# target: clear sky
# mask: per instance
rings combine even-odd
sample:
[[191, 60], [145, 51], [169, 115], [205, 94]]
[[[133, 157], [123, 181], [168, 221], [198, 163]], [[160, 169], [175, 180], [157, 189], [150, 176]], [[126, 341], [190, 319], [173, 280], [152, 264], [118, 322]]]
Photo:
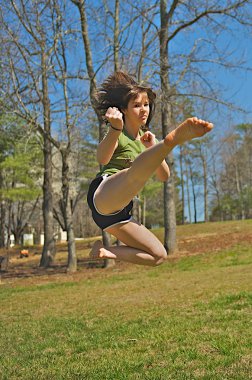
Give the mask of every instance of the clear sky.
[[248, 68], [248, 70], [243, 69], [227, 70], [222, 70], [218, 76], [219, 80], [226, 88], [226, 95], [229, 96], [230, 94], [230, 100], [234, 102], [239, 107], [244, 108], [247, 112], [247, 114], [243, 114], [233, 111], [232, 111], [231, 115], [235, 122], [248, 122], [252, 123], [252, 56], [251, 44], [252, 36], [247, 35], [246, 39], [242, 32], [238, 37], [236, 41], [233, 41], [234, 54], [237, 58], [241, 57], [245, 62], [243, 66]]
[[[216, 36], [214, 33], [215, 29], [207, 28], [207, 24], [196, 24], [190, 29], [181, 35], [175, 42], [175, 50], [179, 53], [184, 50], [187, 54], [191, 52], [196, 40], [199, 47], [196, 49], [195, 58], [204, 59], [198, 63], [198, 67], [203, 69], [202, 72], [205, 80], [211, 85], [219, 90], [219, 98], [226, 102], [231, 103], [238, 108], [243, 109], [246, 113], [239, 112], [238, 110], [221, 107], [223, 114], [228, 117], [231, 123], [237, 124], [245, 122], [252, 123], [252, 97], [251, 93], [252, 85], [252, 51], [251, 47], [252, 35], [252, 30], [240, 24], [236, 21], [230, 18], [223, 18], [223, 16], [219, 16], [214, 19], [220, 24], [225, 21], [226, 25], [221, 29], [216, 29]], [[223, 125], [222, 115], [216, 113], [213, 121], [216, 123], [217, 131], [219, 122]], [[221, 64], [213, 63], [219, 60]], [[204, 85], [204, 80], [200, 82]]]

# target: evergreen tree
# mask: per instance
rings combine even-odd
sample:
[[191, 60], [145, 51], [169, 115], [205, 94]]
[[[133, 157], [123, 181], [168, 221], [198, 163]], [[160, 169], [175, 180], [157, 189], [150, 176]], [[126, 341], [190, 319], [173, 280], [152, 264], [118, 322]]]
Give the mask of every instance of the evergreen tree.
[[17, 118], [5, 116], [0, 119], [0, 138], [1, 142], [0, 151], [0, 188], [1, 210], [1, 246], [5, 245], [3, 235], [7, 232], [8, 239], [7, 244], [11, 233], [14, 234], [16, 242], [20, 242], [21, 236], [26, 225], [34, 212], [41, 194], [42, 162], [42, 152], [38, 136], [31, 133], [28, 134], [23, 123]]

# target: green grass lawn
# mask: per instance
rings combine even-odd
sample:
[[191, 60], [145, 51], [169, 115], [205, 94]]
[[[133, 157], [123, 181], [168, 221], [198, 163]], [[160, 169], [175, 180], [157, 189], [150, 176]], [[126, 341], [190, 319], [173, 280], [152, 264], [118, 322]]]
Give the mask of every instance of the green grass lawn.
[[212, 380], [252, 380], [252, 247], [247, 243], [241, 243], [231, 248], [214, 253], [191, 256], [168, 262], [158, 268], [152, 268], [128, 265], [122, 272], [116, 267], [105, 270], [87, 270], [78, 281], [52, 282], [47, 284], [27, 285], [6, 283], [0, 286], [0, 380], [19, 379], [31, 380], [51, 379], [120, 380], [169, 380], [205, 379]]

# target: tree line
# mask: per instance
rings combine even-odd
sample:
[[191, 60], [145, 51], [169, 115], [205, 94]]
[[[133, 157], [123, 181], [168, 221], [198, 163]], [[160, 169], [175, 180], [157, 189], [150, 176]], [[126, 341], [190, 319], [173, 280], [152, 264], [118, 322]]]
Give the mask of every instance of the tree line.
[[[41, 209], [44, 243], [40, 266], [48, 266], [53, 262], [55, 254], [55, 219], [67, 233], [69, 271], [76, 271], [75, 234], [82, 222], [79, 213], [89, 180], [97, 169], [94, 152], [97, 142], [103, 138], [106, 128], [101, 116], [96, 108], [95, 95], [98, 85], [111, 71], [122, 69], [134, 74], [138, 81], [145, 81], [152, 85], [158, 94], [157, 114], [152, 127], [157, 136], [161, 138], [173, 129], [175, 125], [195, 109], [206, 117], [217, 106], [235, 107], [226, 100], [213, 79], [214, 67], [219, 64], [227, 69], [237, 67], [246, 69], [246, 64], [233, 56], [228, 48], [220, 54], [220, 36], [228, 36], [235, 27], [247, 34], [251, 28], [250, 1], [240, 0], [224, 1], [220, 4], [213, 1], [192, 1], [187, 3], [176, 0], [169, 2], [164, 0], [147, 2], [143, 1], [126, 2], [122, 0], [94, 2], [79, 0], [15, 1], [11, 0], [1, 5], [0, 15], [1, 21], [1, 92], [0, 96], [1, 132], [4, 137], [1, 149], [1, 242], [5, 228], [15, 230], [11, 215], [19, 215], [17, 210], [24, 209], [21, 202], [28, 202], [34, 213], [38, 205]], [[201, 144], [191, 144], [181, 148], [177, 158], [172, 153], [166, 158], [171, 170], [171, 178], [162, 187], [153, 180], [140, 196], [136, 212], [148, 226], [151, 213], [165, 227], [164, 244], [169, 254], [176, 250], [176, 222], [197, 221], [197, 192], [199, 188], [203, 191], [204, 216], [206, 220], [220, 218], [249, 217], [251, 206], [251, 174], [240, 173], [242, 157], [249, 163], [251, 159], [251, 150], [246, 144], [247, 137], [251, 135], [250, 124], [237, 129], [234, 138], [227, 137], [224, 145], [231, 144], [221, 165], [216, 158], [225, 153], [223, 148], [214, 153], [213, 142], [207, 140]], [[17, 170], [19, 164], [21, 172], [16, 177], [12, 190], [7, 178]], [[12, 130], [17, 134], [17, 139], [13, 138], [8, 146], [8, 140]], [[103, 237], [105, 244], [109, 238], [104, 232]], [[236, 192], [228, 191], [231, 183]], [[227, 156], [232, 152], [236, 160]], [[12, 209], [8, 209], [8, 202], [12, 202]], [[20, 198], [15, 198], [15, 191], [20, 194]], [[163, 196], [157, 197], [157, 192]]]

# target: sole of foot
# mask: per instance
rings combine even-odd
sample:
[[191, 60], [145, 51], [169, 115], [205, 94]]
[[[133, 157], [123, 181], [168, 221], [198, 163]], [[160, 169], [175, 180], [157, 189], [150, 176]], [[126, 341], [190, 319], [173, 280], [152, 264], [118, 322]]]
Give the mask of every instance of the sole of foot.
[[214, 127], [212, 123], [193, 117], [194, 118], [189, 118], [187, 119], [182, 123], [174, 130], [166, 136], [165, 141], [167, 143], [176, 145], [180, 145], [191, 140], [195, 138], [201, 137], [210, 132], [213, 128]]
[[103, 245], [101, 241], [99, 240], [97, 240], [93, 245], [93, 246], [89, 254], [89, 257], [92, 259], [98, 259], [103, 258], [101, 251], [101, 248], [103, 248]]

